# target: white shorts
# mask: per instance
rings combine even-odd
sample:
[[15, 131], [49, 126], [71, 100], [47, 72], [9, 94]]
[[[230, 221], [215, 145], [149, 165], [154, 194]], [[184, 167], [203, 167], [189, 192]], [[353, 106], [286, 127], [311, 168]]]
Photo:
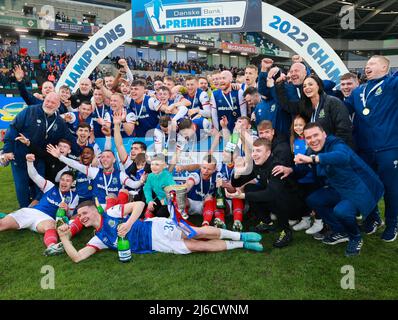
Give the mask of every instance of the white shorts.
[[37, 232], [37, 226], [42, 222], [48, 220], [55, 221], [53, 218], [46, 214], [36, 209], [32, 208], [22, 208], [8, 215], [15, 219], [18, 225], [19, 225], [19, 229], [29, 229], [35, 232]]
[[189, 207], [188, 214], [193, 215], [203, 215], [203, 205], [204, 201], [199, 201], [193, 200], [188, 198], [189, 203]]
[[182, 231], [176, 227], [174, 223], [171, 219], [156, 217], [154, 218], [148, 219], [148, 221], [152, 221], [152, 249], [156, 251], [165, 253], [182, 254], [187, 254], [192, 253], [186, 246], [184, 241], [182, 237]]
[[[191, 215], [203, 215], [203, 207], [204, 201], [198, 201], [192, 200], [188, 198], [189, 203], [189, 207], [188, 214]], [[231, 207], [232, 209], [232, 202], [230, 199], [226, 199], [230, 209]], [[225, 213], [227, 214], [231, 212], [232, 211], [227, 209]]]

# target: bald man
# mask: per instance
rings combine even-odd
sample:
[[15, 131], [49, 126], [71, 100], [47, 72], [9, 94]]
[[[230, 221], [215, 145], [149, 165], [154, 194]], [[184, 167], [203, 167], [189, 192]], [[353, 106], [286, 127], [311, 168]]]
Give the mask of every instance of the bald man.
[[[304, 65], [300, 63], [296, 63], [292, 65], [290, 73], [294, 74], [293, 78], [296, 85], [290, 84], [285, 82], [277, 84], [275, 82], [281, 73], [278, 67], [274, 67], [274, 61], [268, 58], [264, 58], [261, 63], [261, 71], [258, 78], [258, 90], [261, 95], [267, 98], [271, 105], [275, 104], [278, 110], [278, 114], [273, 120], [274, 129], [281, 134], [289, 136], [292, 118], [292, 112], [287, 108], [290, 106], [286, 93], [289, 89], [291, 95], [289, 99], [296, 101], [298, 111], [298, 104], [300, 97], [300, 91], [304, 80], [306, 76], [306, 69]], [[267, 82], [272, 86], [268, 87]]]
[[247, 108], [246, 103], [243, 96], [243, 90], [232, 90], [231, 86], [233, 78], [232, 73], [228, 71], [224, 71], [220, 73], [219, 89], [213, 92], [211, 99], [211, 105], [213, 126], [219, 131], [220, 125], [220, 121], [224, 116], [228, 121], [228, 129], [232, 132], [236, 122], [239, 117], [243, 116], [247, 116]]
[[92, 85], [91, 80], [87, 78], [84, 78], [79, 81], [79, 88], [71, 97], [71, 101], [72, 107], [73, 109], [77, 109], [83, 101], [91, 101], [91, 99], [93, 95]]
[[[43, 103], [31, 106], [20, 112], [12, 122], [5, 135], [3, 152], [7, 160], [12, 160], [11, 164], [17, 196], [20, 207], [28, 207], [30, 203], [31, 197], [34, 198], [39, 190], [30, 192], [29, 187], [29, 178], [26, 165], [26, 156], [29, 148], [19, 141], [22, 135], [28, 139], [31, 145], [33, 145], [38, 149], [45, 153], [47, 144], [57, 144], [59, 140], [63, 138], [71, 141], [74, 149], [77, 148], [75, 141], [68, 128], [67, 125], [57, 112], [60, 106], [60, 97], [54, 92], [50, 92], [45, 98]], [[43, 159], [37, 158], [35, 162], [35, 166], [40, 175], [45, 176], [45, 169]]]
[[[395, 241], [397, 237], [398, 193], [398, 132], [397, 128], [398, 120], [398, 77], [389, 76], [390, 61], [386, 57], [376, 55], [369, 59], [365, 68], [365, 72], [368, 82], [355, 89], [345, 101], [351, 113], [356, 113], [353, 121], [354, 129], [354, 138], [358, 149], [358, 153], [379, 176], [385, 188], [384, 200], [385, 204], [385, 219], [386, 227], [381, 237], [384, 241], [389, 242]], [[371, 234], [384, 224], [375, 210], [364, 222], [365, 233]]]

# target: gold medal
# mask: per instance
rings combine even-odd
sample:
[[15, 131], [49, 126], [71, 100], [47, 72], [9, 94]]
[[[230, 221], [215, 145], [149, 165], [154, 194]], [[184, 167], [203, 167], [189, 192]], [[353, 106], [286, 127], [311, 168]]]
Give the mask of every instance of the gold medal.
[[231, 114], [235, 117], [237, 116], [237, 113], [235, 111]]
[[370, 109], [368, 108], [364, 108], [362, 112], [364, 116], [365, 116], [369, 115], [370, 111]]
[[139, 121], [135, 121], [135, 125], [138, 126], [139, 126]]
[[91, 191], [93, 188], [90, 184], [88, 187], [88, 191], [89, 189]]

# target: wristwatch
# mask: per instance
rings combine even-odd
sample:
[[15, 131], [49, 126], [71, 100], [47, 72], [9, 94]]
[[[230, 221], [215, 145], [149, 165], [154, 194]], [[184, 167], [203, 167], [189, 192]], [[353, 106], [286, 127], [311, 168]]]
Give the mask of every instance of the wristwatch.
[[311, 155], [310, 156], [312, 160], [312, 163], [315, 164], [316, 162], [316, 155], [313, 154]]

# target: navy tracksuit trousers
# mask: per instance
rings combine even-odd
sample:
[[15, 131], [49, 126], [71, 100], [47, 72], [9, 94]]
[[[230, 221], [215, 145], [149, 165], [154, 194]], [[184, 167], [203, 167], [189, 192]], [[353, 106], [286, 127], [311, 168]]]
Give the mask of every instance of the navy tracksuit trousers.
[[[17, 198], [20, 208], [28, 207], [32, 200], [37, 198], [42, 192], [36, 184], [30, 180], [27, 170], [26, 162], [24, 166], [15, 161], [11, 161], [11, 166], [15, 187]], [[38, 173], [43, 177], [45, 176], [45, 165], [44, 161], [40, 160], [35, 162], [35, 167]]]
[[[376, 172], [383, 184], [385, 189], [384, 197], [385, 207], [385, 221], [387, 227], [393, 227], [397, 225], [398, 209], [398, 148], [388, 150], [370, 153], [359, 153], [360, 157]], [[369, 219], [374, 219], [374, 215], [378, 215], [378, 210], [374, 210], [369, 216]]]
[[306, 200], [308, 206], [316, 211], [324, 221], [325, 223], [329, 225], [334, 232], [347, 233], [351, 239], [360, 235], [360, 230], [356, 219], [357, 209], [350, 200], [342, 199], [336, 190], [330, 187], [324, 187], [317, 190], [309, 195]]

